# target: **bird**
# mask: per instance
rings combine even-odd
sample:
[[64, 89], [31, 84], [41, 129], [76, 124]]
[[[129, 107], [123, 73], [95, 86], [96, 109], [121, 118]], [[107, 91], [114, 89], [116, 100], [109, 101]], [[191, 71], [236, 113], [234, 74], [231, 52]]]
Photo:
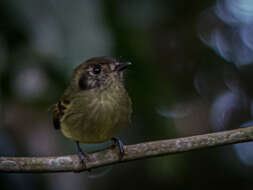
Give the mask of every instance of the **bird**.
[[114, 145], [119, 147], [119, 158], [121, 159], [124, 154], [124, 149], [122, 141], [116, 137], [118, 133], [128, 126], [131, 119], [132, 109], [132, 103], [124, 84], [126, 71], [131, 62], [121, 62], [112, 57], [106, 56], [91, 58], [77, 66], [73, 71], [70, 83], [57, 103], [53, 105], [53, 124], [55, 129], [60, 129], [63, 135], [76, 143], [79, 159], [83, 164], [88, 157], [88, 154], [82, 150], [79, 143], [95, 144], [107, 141], [112, 140]]

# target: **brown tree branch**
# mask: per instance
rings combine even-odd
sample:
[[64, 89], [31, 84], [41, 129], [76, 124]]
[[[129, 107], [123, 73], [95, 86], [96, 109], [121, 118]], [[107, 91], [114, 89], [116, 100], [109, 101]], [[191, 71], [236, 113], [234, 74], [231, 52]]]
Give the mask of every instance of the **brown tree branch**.
[[0, 157], [0, 172], [10, 172], [14, 173], [23, 172], [37, 172], [41, 173], [50, 172], [78, 172], [113, 164], [152, 157], [173, 154], [195, 150], [204, 148], [220, 146], [250, 141], [253, 141], [253, 127], [246, 128], [221, 132], [213, 133], [182, 138], [149, 142], [132, 145], [124, 146], [125, 154], [123, 158], [119, 162], [119, 153], [117, 148], [111, 148], [97, 152], [89, 154], [89, 159], [86, 163], [86, 166], [80, 163], [79, 159], [77, 155], [73, 155], [53, 157]]

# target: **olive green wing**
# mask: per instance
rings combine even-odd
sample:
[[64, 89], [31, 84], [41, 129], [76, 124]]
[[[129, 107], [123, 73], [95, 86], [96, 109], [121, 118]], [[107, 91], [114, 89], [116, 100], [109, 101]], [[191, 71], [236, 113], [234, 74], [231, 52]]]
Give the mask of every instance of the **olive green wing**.
[[54, 128], [56, 129], [60, 129], [61, 127], [61, 119], [64, 115], [66, 108], [67, 110], [70, 103], [70, 101], [65, 98], [64, 100], [64, 98], [62, 99], [55, 104], [53, 106], [53, 120]]

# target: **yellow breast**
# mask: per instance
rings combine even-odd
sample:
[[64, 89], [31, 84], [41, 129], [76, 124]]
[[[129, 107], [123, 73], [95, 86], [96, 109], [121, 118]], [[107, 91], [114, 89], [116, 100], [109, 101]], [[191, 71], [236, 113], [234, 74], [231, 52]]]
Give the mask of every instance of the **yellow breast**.
[[70, 108], [63, 117], [61, 121], [61, 128], [64, 135], [72, 140], [87, 143], [98, 143], [103, 142], [109, 140], [125, 127], [127, 126], [131, 116], [132, 110], [131, 105], [131, 101], [127, 93], [124, 89], [118, 87], [112, 86], [113, 89], [109, 89], [101, 91], [97, 91], [94, 97], [94, 92], [81, 95], [74, 100], [71, 104]]

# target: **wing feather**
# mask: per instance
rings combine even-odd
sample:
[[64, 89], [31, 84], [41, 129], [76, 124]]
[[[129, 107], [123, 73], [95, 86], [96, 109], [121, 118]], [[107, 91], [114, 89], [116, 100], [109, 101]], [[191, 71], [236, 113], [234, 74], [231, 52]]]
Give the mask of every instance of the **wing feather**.
[[53, 120], [54, 128], [56, 129], [60, 129], [61, 127], [61, 118], [63, 117], [64, 113], [65, 109], [66, 110], [69, 103], [69, 101], [65, 100], [62, 101], [61, 99], [58, 103], [54, 104], [53, 113]]

